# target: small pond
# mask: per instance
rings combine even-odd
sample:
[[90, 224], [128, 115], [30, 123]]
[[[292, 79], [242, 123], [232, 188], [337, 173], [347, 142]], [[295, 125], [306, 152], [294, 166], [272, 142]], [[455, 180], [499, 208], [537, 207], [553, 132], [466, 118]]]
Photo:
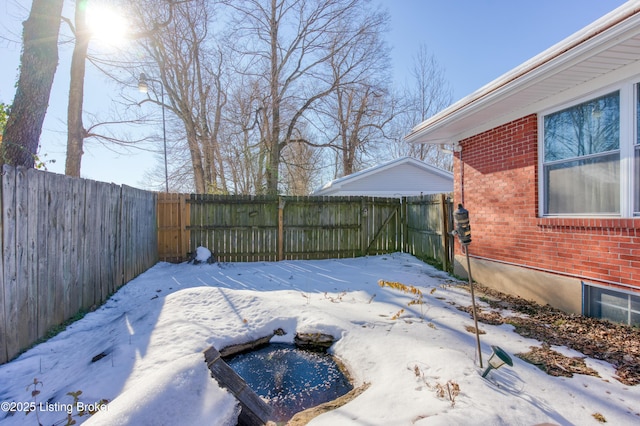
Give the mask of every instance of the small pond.
[[264, 398], [273, 409], [273, 420], [277, 422], [288, 421], [296, 413], [304, 410], [335, 399], [349, 392], [353, 387], [330, 355], [325, 353], [306, 350], [292, 345], [280, 343], [272, 343], [264, 347], [230, 357], [226, 361], [233, 370], [240, 375], [253, 390], [260, 396]]

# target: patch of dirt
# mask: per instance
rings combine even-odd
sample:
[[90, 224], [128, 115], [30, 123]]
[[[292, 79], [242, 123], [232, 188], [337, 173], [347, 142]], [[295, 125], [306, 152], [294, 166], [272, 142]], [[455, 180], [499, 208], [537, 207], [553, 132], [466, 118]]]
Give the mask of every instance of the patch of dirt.
[[[478, 321], [493, 325], [505, 323], [513, 325], [518, 334], [541, 341], [546, 345], [564, 346], [580, 352], [588, 357], [608, 362], [616, 368], [617, 378], [620, 382], [631, 386], [640, 384], [640, 328], [614, 323], [607, 321], [563, 312], [548, 305], [541, 305], [535, 302], [512, 296], [479, 285], [474, 283], [478, 298], [489, 304], [491, 309], [484, 310], [477, 306]], [[574, 359], [566, 357], [565, 361], [560, 362], [558, 357], [549, 350], [545, 352], [543, 344], [543, 352], [537, 351], [533, 355], [536, 360], [546, 357], [548, 360], [547, 364], [558, 364], [569, 372]], [[471, 313], [471, 306], [464, 307], [457, 306], [460, 310]]]

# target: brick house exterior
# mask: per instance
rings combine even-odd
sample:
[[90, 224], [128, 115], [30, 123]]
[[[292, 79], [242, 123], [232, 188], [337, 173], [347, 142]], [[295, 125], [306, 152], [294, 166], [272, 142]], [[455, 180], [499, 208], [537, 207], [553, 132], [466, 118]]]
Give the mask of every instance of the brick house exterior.
[[[409, 142], [441, 144], [454, 147], [454, 202], [463, 204], [470, 214], [472, 241], [469, 249], [473, 279], [490, 287], [574, 312], [640, 325], [640, 168], [640, 7], [636, 4], [626, 4], [591, 25], [417, 126], [406, 138]], [[585, 121], [613, 123], [613, 131], [600, 138], [610, 146], [583, 157], [568, 158], [564, 145], [555, 147], [552, 119], [588, 109], [591, 113]], [[564, 212], [564, 201], [556, 208], [554, 196], [561, 200], [575, 196], [578, 208]], [[461, 247], [456, 245], [456, 273], [467, 274]], [[591, 212], [583, 194], [589, 195], [605, 214]], [[605, 115], [595, 106], [610, 105], [615, 114]], [[590, 181], [607, 180], [594, 190]], [[568, 183], [563, 181], [577, 176], [588, 176]]]

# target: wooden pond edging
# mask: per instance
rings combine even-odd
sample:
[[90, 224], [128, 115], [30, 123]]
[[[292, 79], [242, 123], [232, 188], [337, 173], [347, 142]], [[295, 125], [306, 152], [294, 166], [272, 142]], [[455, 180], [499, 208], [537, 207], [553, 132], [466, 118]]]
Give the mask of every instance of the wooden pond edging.
[[241, 404], [241, 412], [238, 419], [238, 425], [243, 426], [256, 426], [265, 424], [271, 419], [272, 410], [247, 384], [221, 357], [221, 355], [215, 347], [212, 346], [204, 352], [205, 361], [210, 371], [213, 378], [216, 379], [220, 386], [229, 390]]

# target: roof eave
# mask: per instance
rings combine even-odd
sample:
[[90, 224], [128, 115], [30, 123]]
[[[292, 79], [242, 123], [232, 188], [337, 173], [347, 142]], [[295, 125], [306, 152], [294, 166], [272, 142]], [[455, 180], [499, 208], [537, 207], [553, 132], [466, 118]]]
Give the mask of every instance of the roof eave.
[[443, 135], [437, 131], [446, 128], [452, 124], [469, 116], [481, 109], [498, 102], [507, 95], [517, 92], [557, 72], [576, 59], [592, 53], [596, 47], [615, 41], [619, 34], [628, 31], [630, 27], [637, 26], [640, 21], [640, 4], [633, 3], [623, 5], [595, 22], [507, 73], [460, 100], [444, 110], [414, 127], [410, 133], [404, 137], [408, 143], [455, 144], [457, 140], [454, 133]]

